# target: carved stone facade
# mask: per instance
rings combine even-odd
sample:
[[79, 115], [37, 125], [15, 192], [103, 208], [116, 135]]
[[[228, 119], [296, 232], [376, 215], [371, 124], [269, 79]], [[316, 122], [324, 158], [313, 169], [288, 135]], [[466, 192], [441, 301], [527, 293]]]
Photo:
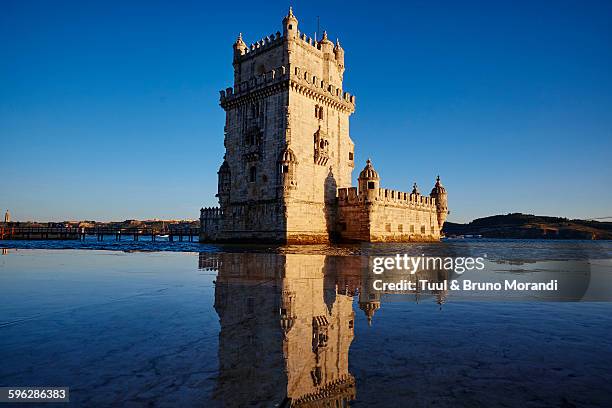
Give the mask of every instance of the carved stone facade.
[[[355, 97], [343, 90], [344, 52], [339, 42], [330, 41], [325, 32], [320, 41], [314, 41], [298, 30], [298, 21], [291, 11], [282, 21], [283, 29], [247, 47], [240, 34], [233, 47], [234, 86], [220, 92], [220, 105], [226, 112], [224, 147], [227, 151], [219, 171], [219, 208], [201, 209], [201, 241], [253, 242], [268, 241], [287, 243], [318, 243], [344, 239], [357, 241], [432, 240], [439, 239], [441, 226], [446, 215], [439, 216], [436, 198], [424, 197], [405, 205], [383, 195], [377, 200], [365, 199], [372, 195], [350, 187], [354, 164], [354, 145], [349, 135], [349, 117], [355, 110]], [[410, 232], [409, 222], [414, 223], [417, 233], [389, 233], [387, 224], [404, 225]]]

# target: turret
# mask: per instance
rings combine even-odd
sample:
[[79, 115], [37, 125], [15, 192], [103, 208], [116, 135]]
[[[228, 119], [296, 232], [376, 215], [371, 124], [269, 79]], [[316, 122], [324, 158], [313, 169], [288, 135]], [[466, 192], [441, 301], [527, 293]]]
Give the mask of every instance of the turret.
[[219, 199], [219, 203], [222, 208], [226, 205], [229, 201], [231, 186], [231, 174], [229, 165], [225, 159], [218, 171], [218, 192], [217, 196]]
[[298, 31], [298, 22], [297, 18], [293, 15], [292, 6], [289, 9], [288, 15], [284, 18], [282, 22], [283, 26], [283, 35], [287, 38], [296, 38]]
[[287, 147], [286, 149], [282, 151], [278, 161], [280, 182], [281, 188], [285, 191], [297, 188], [296, 171], [296, 167], [298, 163], [295, 154], [291, 148]]
[[[283, 331], [284, 336], [288, 336], [287, 335], [294, 325], [297, 319], [295, 311], [295, 302], [296, 292], [287, 290], [283, 290], [281, 300], [280, 317], [280, 321], [281, 327]], [[286, 286], [286, 279], [283, 279], [284, 286]]]
[[320, 48], [322, 52], [328, 54], [332, 54], [334, 49], [334, 45], [333, 42], [328, 39], [327, 33], [328, 32], [324, 31], [322, 39], [319, 42]]
[[441, 230], [448, 214], [447, 195], [446, 189], [441, 185], [439, 176], [437, 176], [436, 183], [434, 187], [431, 192], [430, 197], [435, 198], [436, 202], [437, 214], [438, 223], [440, 230]]
[[380, 179], [378, 174], [373, 167], [372, 163], [370, 159], [368, 159], [364, 168], [361, 172], [358, 179], [358, 194], [365, 197], [367, 201], [374, 201], [376, 197], [378, 192]]
[[243, 41], [242, 37], [242, 33], [240, 33], [235, 42], [233, 45], [234, 55], [234, 61], [236, 61], [240, 56], [245, 54], [247, 49], [247, 44]]
[[333, 50], [335, 57], [337, 63], [342, 74], [344, 71], [344, 51], [340, 44], [339, 40], [337, 38], [335, 46]]
[[370, 300], [363, 302], [359, 301], [359, 308], [364, 311], [364, 313], [366, 316], [368, 322], [368, 326], [371, 326], [372, 324], [373, 317], [375, 313], [380, 307], [380, 301], [378, 300]]
[[242, 81], [240, 65], [240, 60], [241, 56], [245, 54], [248, 48], [242, 38], [242, 33], [240, 33], [233, 45], [233, 55], [234, 77], [234, 84], [236, 85]]

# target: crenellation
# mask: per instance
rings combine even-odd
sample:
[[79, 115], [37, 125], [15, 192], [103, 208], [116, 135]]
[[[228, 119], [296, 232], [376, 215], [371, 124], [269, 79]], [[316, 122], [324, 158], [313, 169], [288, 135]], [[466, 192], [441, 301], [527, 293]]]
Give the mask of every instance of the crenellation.
[[250, 94], [255, 91], [256, 91], [265, 86], [271, 85], [288, 79], [288, 69], [284, 66], [280, 66], [255, 76], [246, 81], [239, 82], [235, 87], [229, 87], [224, 91], [220, 91], [220, 104], [222, 105], [229, 102], [230, 100], [234, 100], [246, 94]]
[[239, 61], [243, 61], [248, 58], [251, 58], [262, 52], [263, 52], [271, 47], [283, 44], [281, 33], [277, 31], [275, 34], [271, 34], [245, 47], [245, 49], [237, 56]]

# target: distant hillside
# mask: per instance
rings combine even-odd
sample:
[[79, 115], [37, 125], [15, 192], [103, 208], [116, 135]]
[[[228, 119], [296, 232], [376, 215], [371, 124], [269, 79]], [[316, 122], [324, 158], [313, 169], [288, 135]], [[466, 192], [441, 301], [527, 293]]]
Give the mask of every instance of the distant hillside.
[[602, 222], [582, 220], [570, 220], [566, 218], [540, 216], [518, 213], [503, 215], [497, 215], [476, 219], [467, 224], [445, 222], [443, 230], [446, 236], [471, 235], [481, 235], [488, 238], [541, 239], [575, 239], [598, 240], [612, 240], [612, 222]]

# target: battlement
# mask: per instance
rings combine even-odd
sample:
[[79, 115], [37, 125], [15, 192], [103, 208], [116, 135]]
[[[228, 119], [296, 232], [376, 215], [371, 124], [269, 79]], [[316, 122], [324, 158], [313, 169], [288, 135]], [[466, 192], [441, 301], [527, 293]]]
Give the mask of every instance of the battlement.
[[[271, 34], [245, 47], [237, 57], [240, 60], [244, 60], [264, 52], [264, 51], [282, 43], [285, 38], [278, 30], [275, 34]], [[311, 47], [311, 51], [317, 52], [321, 58], [323, 56], [323, 52], [321, 42], [314, 39], [298, 30], [297, 34], [297, 39], [299, 44]]]
[[379, 188], [378, 191], [377, 200], [388, 202], [392, 202], [428, 207], [435, 207], [435, 198], [429, 196], [398, 191], [384, 188]]
[[321, 57], [323, 57], [324, 51], [323, 53], [323, 48], [321, 42], [308, 36], [304, 33], [302, 33], [298, 30], [297, 34], [298, 32], [297, 38], [299, 42], [299, 44], [312, 47], [311, 51], [313, 51]]
[[290, 68], [285, 66], [281, 66], [260, 75], [257, 75], [246, 81], [241, 82], [234, 87], [229, 87], [224, 90], [220, 90], [220, 104], [223, 106], [233, 100], [273, 84], [279, 83], [291, 78], [291, 85], [294, 90], [313, 96], [317, 95], [329, 98], [334, 101], [338, 102], [342, 107], [351, 111], [355, 110], [355, 96], [323, 80], [303, 69], [299, 67]]
[[[436, 210], [436, 202], [435, 198], [418, 194], [414, 194], [385, 188], [379, 188], [373, 202], [384, 204], [390, 203], [391, 204], [404, 205], [431, 209]], [[357, 187], [350, 187], [348, 188], [339, 188], [337, 191], [337, 196], [339, 205], [353, 205], [365, 202], [365, 197], [363, 194], [359, 195]]]
[[306, 70], [299, 67], [293, 67], [290, 77], [298, 83], [311, 86], [330, 96], [341, 100], [354, 106], [355, 104], [355, 96], [350, 94], [349, 92], [343, 92], [343, 90], [317, 77]]
[[229, 87], [224, 90], [219, 91], [220, 93], [220, 103], [222, 106], [226, 103], [243, 95], [247, 94], [275, 83], [278, 83], [289, 78], [288, 70], [284, 65], [271, 70], [260, 75], [257, 75], [246, 81], [241, 82], [233, 87]]
[[321, 51], [321, 47], [322, 48], [320, 43], [314, 39], [308, 36], [304, 33], [301, 33], [298, 29], [298, 34], [297, 38], [303, 42], [305, 44], [311, 46], [316, 50]]
[[339, 203], [348, 204], [355, 204], [359, 202], [358, 192], [356, 187], [349, 187], [347, 188], [339, 188], [337, 191]]
[[209, 220], [220, 219], [222, 218], [223, 212], [221, 208], [217, 207], [208, 207], [206, 208], [201, 208], [201, 211], [200, 216], [201, 220]]
[[254, 56], [264, 52], [264, 51], [282, 43], [283, 36], [278, 30], [275, 34], [271, 34], [251, 44], [241, 51], [241, 54], [236, 56], [239, 60], [243, 60]]

